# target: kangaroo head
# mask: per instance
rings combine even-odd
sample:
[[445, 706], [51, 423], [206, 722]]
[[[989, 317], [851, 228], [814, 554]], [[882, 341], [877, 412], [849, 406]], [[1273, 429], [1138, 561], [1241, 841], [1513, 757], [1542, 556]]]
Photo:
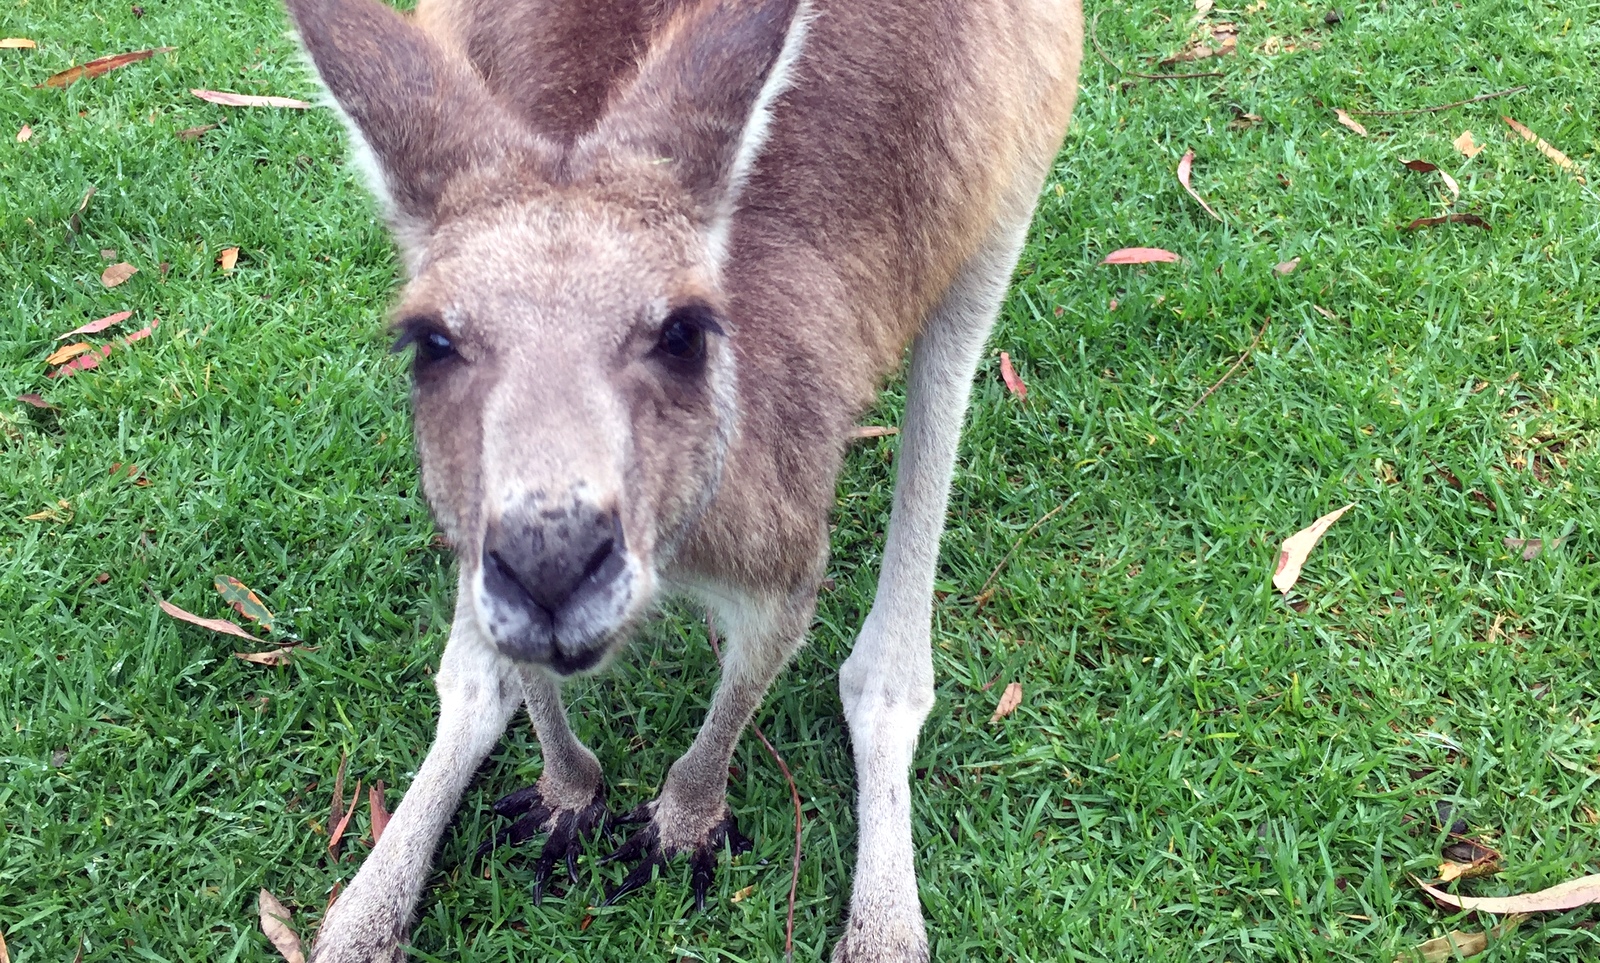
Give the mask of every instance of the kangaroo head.
[[617, 647], [650, 604], [660, 571], [714, 496], [736, 424], [734, 330], [719, 278], [730, 217], [764, 136], [768, 111], [798, 50], [803, 24], [800, 0], [710, 0], [690, 5], [661, 28], [634, 75], [621, 83], [590, 132], [561, 144], [526, 126], [464, 59], [377, 0], [288, 0], [302, 43], [351, 131], [356, 153], [386, 210], [410, 275], [395, 313], [396, 347], [414, 350], [412, 403], [424, 491], [460, 562], [463, 606], [504, 654], [566, 674], [591, 668]]

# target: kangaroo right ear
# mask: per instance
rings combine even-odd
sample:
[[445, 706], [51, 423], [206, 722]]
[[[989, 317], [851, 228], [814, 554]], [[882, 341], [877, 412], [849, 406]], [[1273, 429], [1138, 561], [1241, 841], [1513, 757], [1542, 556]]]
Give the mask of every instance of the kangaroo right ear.
[[339, 109], [353, 139], [356, 159], [366, 170], [370, 186], [384, 204], [403, 248], [419, 248], [448, 184], [465, 171], [495, 166], [513, 152], [543, 153], [541, 142], [493, 98], [473, 69], [434, 42], [405, 17], [377, 0], [286, 0], [302, 43], [322, 82]]

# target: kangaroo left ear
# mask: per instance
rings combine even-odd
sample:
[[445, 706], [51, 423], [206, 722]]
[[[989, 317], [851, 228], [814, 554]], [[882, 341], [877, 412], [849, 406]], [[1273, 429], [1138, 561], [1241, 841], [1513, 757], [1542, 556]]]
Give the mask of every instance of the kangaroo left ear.
[[620, 91], [592, 132], [579, 143], [579, 152], [617, 150], [669, 161], [677, 178], [696, 201], [706, 226], [719, 246], [741, 189], [765, 142], [773, 103], [790, 82], [790, 72], [800, 53], [808, 20], [809, 0], [704, 0], [670, 19], [648, 52], [634, 80]]

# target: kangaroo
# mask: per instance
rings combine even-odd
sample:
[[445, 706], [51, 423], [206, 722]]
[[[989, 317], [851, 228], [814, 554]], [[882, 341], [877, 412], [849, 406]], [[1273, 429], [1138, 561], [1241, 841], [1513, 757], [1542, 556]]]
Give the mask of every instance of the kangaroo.
[[538, 783], [495, 804], [512, 822], [498, 843], [545, 835], [534, 894], [609, 815], [599, 762], [567, 726], [560, 681], [613, 659], [664, 593], [702, 601], [727, 636], [722, 674], [702, 729], [667, 773], [659, 796], [628, 815], [639, 827], [614, 856], [638, 862], [613, 898], [645, 884], [665, 860], [688, 859], [697, 903], [703, 901], [722, 848], [743, 843], [725, 799], [730, 754], [775, 676], [805, 639], [823, 574], [835, 485], [850, 427], [911, 349], [894, 500], [876, 597], [838, 679], [858, 776], [858, 866], [835, 961], [922, 961], [929, 953], [915, 879], [909, 786], [912, 750], [935, 695], [930, 643], [932, 591], [952, 469], [971, 381], [1075, 100], [1083, 34], [1079, 0], [425, 0], [410, 17], [373, 0], [286, 0], [305, 51], [350, 132], [354, 154], [386, 212], [408, 276], [394, 314], [395, 350], [411, 348], [415, 438], [425, 496], [459, 563], [457, 607], [436, 679], [440, 708], [436, 739], [377, 846], [330, 912], [312, 954], [317, 963], [398, 960], [436, 847], [473, 773], [524, 705], [544, 754]]

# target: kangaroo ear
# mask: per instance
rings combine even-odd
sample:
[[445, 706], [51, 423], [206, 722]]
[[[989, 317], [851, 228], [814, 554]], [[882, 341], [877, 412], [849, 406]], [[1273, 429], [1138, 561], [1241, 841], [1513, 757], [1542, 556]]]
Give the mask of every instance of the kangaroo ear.
[[357, 159], [365, 169], [372, 188], [384, 202], [403, 247], [418, 245], [435, 215], [442, 195], [450, 181], [466, 171], [494, 166], [516, 150], [538, 151], [539, 141], [497, 103], [471, 68], [428, 38], [413, 22], [377, 0], [286, 0], [304, 48], [351, 133]]
[[773, 103], [790, 82], [790, 72], [800, 53], [809, 15], [808, 0], [703, 0], [682, 10], [661, 29], [632, 82], [618, 93], [593, 131], [580, 144], [578, 149], [631, 151], [655, 159], [669, 160], [680, 183], [690, 192], [712, 232], [725, 229], [744, 182], [764, 144]]

